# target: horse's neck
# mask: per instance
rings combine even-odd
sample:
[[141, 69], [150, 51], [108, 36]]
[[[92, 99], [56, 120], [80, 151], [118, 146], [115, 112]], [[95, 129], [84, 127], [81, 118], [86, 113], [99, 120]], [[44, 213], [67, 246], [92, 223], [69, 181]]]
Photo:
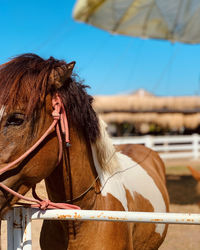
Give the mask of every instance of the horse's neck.
[[[70, 166], [69, 166], [66, 151], [65, 153], [66, 163], [63, 159], [62, 164], [55, 168], [53, 172], [46, 180], [47, 191], [50, 199], [54, 201], [59, 202], [77, 198], [87, 190], [94, 182], [97, 175], [93, 163], [92, 153], [91, 150], [90, 143], [86, 140], [81, 132], [71, 127], [70, 132], [70, 140], [71, 146], [69, 149], [69, 158]], [[84, 206], [89, 209], [90, 204], [85, 204], [85, 198], [84, 202]], [[88, 202], [91, 200], [87, 198]], [[80, 200], [81, 201], [83, 197], [81, 197]]]

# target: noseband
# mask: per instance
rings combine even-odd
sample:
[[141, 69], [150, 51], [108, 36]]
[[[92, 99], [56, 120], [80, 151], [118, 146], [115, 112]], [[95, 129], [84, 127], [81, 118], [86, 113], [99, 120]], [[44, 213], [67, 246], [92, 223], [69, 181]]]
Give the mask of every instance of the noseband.
[[[1, 175], [10, 169], [18, 163], [24, 159], [41, 144], [42, 141], [51, 133], [54, 128], [56, 128], [56, 131], [59, 143], [59, 152], [58, 165], [60, 162], [62, 157], [63, 151], [63, 143], [61, 135], [62, 131], [63, 136], [64, 134], [66, 146], [69, 146], [69, 133], [67, 116], [65, 110], [64, 106], [61, 99], [58, 94], [55, 94], [52, 100], [53, 111], [52, 114], [54, 120], [50, 126], [47, 130], [35, 144], [22, 155], [18, 158], [4, 167], [4, 168], [0, 169], [0, 175]], [[0, 187], [2, 188], [13, 195], [19, 198], [27, 201], [37, 203], [35, 204], [28, 204], [32, 207], [38, 207], [44, 210], [48, 208], [52, 208], [53, 209], [57, 208], [64, 209], [81, 209], [77, 206], [65, 203], [54, 203], [48, 200], [41, 200], [35, 193], [35, 198], [29, 198], [22, 195], [7, 187], [7, 186], [0, 182]], [[59, 127], [59, 123], [60, 121], [60, 125]], [[61, 131], [60, 130], [61, 127]]]

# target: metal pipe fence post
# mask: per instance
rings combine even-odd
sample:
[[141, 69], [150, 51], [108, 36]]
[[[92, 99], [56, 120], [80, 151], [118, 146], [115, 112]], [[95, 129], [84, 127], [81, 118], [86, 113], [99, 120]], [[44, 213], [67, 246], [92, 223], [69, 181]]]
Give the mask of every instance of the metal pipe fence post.
[[14, 210], [14, 221], [13, 225], [14, 237], [14, 246], [13, 250], [23, 250], [22, 241], [22, 207], [16, 207], [12, 210]]
[[22, 210], [22, 237], [23, 239], [22, 244], [23, 250], [30, 250], [32, 249], [32, 245], [31, 230], [31, 210], [32, 209], [28, 208], [23, 207]]
[[7, 250], [13, 250], [14, 248], [14, 233], [13, 229], [14, 221], [14, 213], [13, 209], [9, 211], [8, 211], [6, 215], [7, 225]]

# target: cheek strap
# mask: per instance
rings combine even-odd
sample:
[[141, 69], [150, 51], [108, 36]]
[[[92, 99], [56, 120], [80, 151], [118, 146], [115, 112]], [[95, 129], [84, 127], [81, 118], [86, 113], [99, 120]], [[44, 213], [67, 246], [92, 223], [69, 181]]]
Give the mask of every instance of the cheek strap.
[[[69, 135], [68, 122], [64, 106], [61, 99], [57, 93], [56, 93], [54, 97], [52, 99], [53, 113], [52, 111], [53, 120], [52, 124], [50, 126], [40, 139], [29, 149], [22, 155], [18, 158], [1, 169], [0, 170], [0, 175], [4, 173], [10, 169], [18, 163], [27, 157], [32, 151], [36, 149], [45, 138], [51, 133], [54, 128], [56, 128], [57, 135], [59, 143], [59, 152], [58, 165], [60, 162], [62, 157], [63, 147], [61, 135], [61, 133], [63, 133], [65, 137], [65, 141], [67, 146], [69, 146]], [[0, 187], [1, 187], [8, 192], [17, 197], [26, 201], [33, 202], [37, 204], [27, 204], [25, 205], [30, 205], [32, 207], [37, 207], [44, 210], [48, 208], [55, 209], [80, 209], [80, 207], [73, 205], [65, 203], [54, 203], [48, 200], [43, 200], [38, 197], [35, 192], [35, 186], [33, 189], [33, 196], [36, 198], [29, 198], [22, 195], [16, 192], [0, 182]], [[60, 125], [59, 127], [59, 123], [60, 121]], [[61, 130], [60, 132], [60, 128], [61, 126]]]

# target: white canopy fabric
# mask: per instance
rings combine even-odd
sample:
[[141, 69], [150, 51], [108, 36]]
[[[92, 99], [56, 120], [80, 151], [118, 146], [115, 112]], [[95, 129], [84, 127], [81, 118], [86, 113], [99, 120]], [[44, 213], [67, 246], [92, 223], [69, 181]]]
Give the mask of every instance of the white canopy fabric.
[[136, 37], [162, 39], [169, 40], [173, 42], [177, 41], [185, 43], [192, 43], [190, 44], [200, 43], [200, 0], [78, 0], [75, 6], [73, 15], [76, 20], [88, 23], [95, 26], [113, 33], [121, 34]]

